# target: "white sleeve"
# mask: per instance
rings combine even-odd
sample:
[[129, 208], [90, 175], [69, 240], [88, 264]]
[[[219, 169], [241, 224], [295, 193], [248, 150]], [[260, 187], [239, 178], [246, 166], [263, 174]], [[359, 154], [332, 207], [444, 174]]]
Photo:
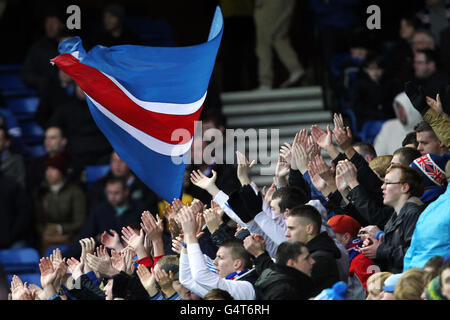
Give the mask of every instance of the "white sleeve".
[[227, 203], [229, 196], [224, 193], [223, 191], [219, 191], [215, 197], [214, 197], [213, 201], [217, 203], [221, 208], [229, 217], [229, 218], [237, 223], [243, 227], [247, 229], [247, 224], [243, 222], [240, 218]]
[[255, 291], [252, 284], [247, 281], [237, 281], [224, 279], [209, 271], [205, 263], [204, 257], [197, 242], [192, 244], [188, 244], [187, 247], [191, 271], [194, 281], [209, 291], [216, 288], [224, 290], [230, 293], [233, 298], [237, 300], [255, 300]]
[[189, 259], [187, 254], [181, 253], [180, 256], [180, 267], [179, 280], [181, 284], [192, 292], [201, 297], [202, 297], [209, 291], [195, 282], [192, 277], [190, 266]]
[[277, 223], [272, 219], [264, 212], [260, 212], [259, 214], [255, 216], [254, 220], [264, 232], [267, 236], [271, 238], [277, 245], [281, 244], [283, 242], [287, 241], [287, 238], [283, 235], [285, 235], [285, 228], [279, 224]]

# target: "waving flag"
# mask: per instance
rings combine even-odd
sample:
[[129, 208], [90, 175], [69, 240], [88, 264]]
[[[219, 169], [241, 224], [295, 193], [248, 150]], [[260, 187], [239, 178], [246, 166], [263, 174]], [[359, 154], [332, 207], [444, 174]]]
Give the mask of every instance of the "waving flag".
[[181, 196], [185, 167], [185, 159], [189, 152], [195, 128], [194, 123], [200, 115], [223, 32], [223, 19], [220, 8], [217, 6], [207, 42], [198, 45], [182, 47], [156, 47], [125, 45], [109, 47], [97, 46], [86, 53], [79, 37], [74, 37], [61, 42], [58, 49], [61, 54], [51, 61], [71, 76], [85, 93], [91, 114], [95, 122], [118, 154], [144, 183], [162, 198], [169, 202]]

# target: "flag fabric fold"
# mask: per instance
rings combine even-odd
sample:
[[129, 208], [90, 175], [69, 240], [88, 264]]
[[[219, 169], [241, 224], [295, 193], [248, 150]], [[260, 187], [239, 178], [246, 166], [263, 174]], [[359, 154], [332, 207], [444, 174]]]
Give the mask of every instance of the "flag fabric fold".
[[223, 32], [223, 19], [221, 11], [217, 6], [207, 42], [192, 46], [178, 47], [156, 47], [125, 45], [109, 47], [96, 46], [86, 53], [79, 37], [74, 37], [61, 42], [58, 49], [61, 54], [51, 61], [69, 75], [86, 94], [89, 109], [94, 120], [113, 148], [143, 182], [163, 199], [171, 203], [173, 199], [181, 197], [186, 160], [189, 153], [195, 128], [194, 123], [200, 116]]

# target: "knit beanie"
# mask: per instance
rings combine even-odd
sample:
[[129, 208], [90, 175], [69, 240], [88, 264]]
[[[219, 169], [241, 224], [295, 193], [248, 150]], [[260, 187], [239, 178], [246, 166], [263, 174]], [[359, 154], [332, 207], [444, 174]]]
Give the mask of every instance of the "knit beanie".
[[68, 153], [64, 152], [60, 152], [51, 157], [46, 160], [46, 168], [48, 167], [52, 167], [57, 169], [64, 175], [66, 175], [69, 167], [70, 165], [70, 156]]
[[336, 283], [335, 283], [332, 288], [326, 289], [325, 289], [318, 295], [313, 299], [315, 300], [346, 300], [345, 296], [346, 294], [347, 289], [347, 285], [344, 281], [340, 281]]
[[445, 170], [446, 164], [450, 156], [448, 155], [441, 156], [433, 154], [426, 154], [414, 160], [409, 166], [414, 169], [420, 173], [423, 177], [424, 183], [424, 187], [427, 188], [434, 187], [438, 186], [438, 187], [446, 185], [446, 179]]
[[353, 237], [356, 237], [361, 227], [360, 223], [356, 220], [350, 216], [341, 214], [331, 217], [328, 221], [328, 223], [332, 228], [335, 233], [339, 233], [343, 234], [348, 233]]
[[426, 294], [427, 300], [449, 300], [444, 296], [442, 295], [441, 288], [441, 279], [440, 275], [433, 278], [433, 279], [428, 285], [426, 290]]

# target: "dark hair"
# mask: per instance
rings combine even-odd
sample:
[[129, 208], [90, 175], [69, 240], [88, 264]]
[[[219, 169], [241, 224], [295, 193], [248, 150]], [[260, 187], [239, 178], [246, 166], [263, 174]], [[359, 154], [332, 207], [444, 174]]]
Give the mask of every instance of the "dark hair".
[[229, 292], [221, 289], [215, 288], [217, 289], [211, 289], [203, 298], [203, 300], [234, 300], [234, 299], [230, 294]]
[[303, 242], [297, 241], [285, 241], [278, 246], [276, 254], [276, 262], [281, 265], [286, 265], [289, 259], [293, 259], [295, 260], [302, 254], [301, 249], [306, 246]]
[[62, 138], [67, 138], [67, 136], [64, 129], [62, 127], [55, 125], [50, 125], [46, 127], [45, 130], [46, 131], [51, 128], [55, 128], [59, 130]]
[[425, 59], [427, 63], [432, 62], [434, 62], [437, 66], [439, 63], [439, 58], [435, 50], [428, 49], [424, 49], [422, 50], [417, 50], [416, 54], [417, 53], [421, 53], [425, 55]]
[[314, 225], [314, 234], [318, 234], [320, 231], [322, 224], [322, 219], [321, 215], [318, 210], [314, 207], [310, 205], [300, 205], [302, 206], [297, 206], [292, 209], [289, 213], [288, 216], [289, 216], [308, 219], [307, 220]]
[[111, 184], [120, 183], [122, 185], [123, 189], [127, 189], [128, 187], [126, 180], [122, 177], [118, 177], [110, 176], [106, 181], [105, 186], [106, 188], [106, 185]]
[[420, 29], [423, 25], [421, 21], [416, 16], [412, 15], [408, 15], [401, 17], [400, 21], [403, 20], [404, 20], [411, 26], [416, 30]]
[[400, 179], [405, 183], [409, 183], [408, 184], [410, 188], [408, 193], [412, 196], [419, 197], [423, 195], [424, 191], [424, 184], [422, 175], [414, 169], [410, 167], [398, 164], [392, 164], [386, 172], [386, 174], [395, 169], [400, 169], [402, 172]]
[[448, 258], [448, 259], [444, 261], [441, 267], [439, 272], [440, 274], [446, 269], [450, 268], [450, 258]]
[[280, 198], [281, 199], [279, 203], [280, 211], [283, 212], [287, 209], [291, 209], [297, 206], [305, 204], [308, 201], [306, 193], [303, 189], [293, 186], [288, 186], [279, 189], [274, 192], [272, 196], [272, 199]]
[[362, 153], [370, 155], [373, 158], [377, 157], [377, 153], [372, 144], [365, 142], [357, 142], [353, 144], [353, 147], [358, 147], [360, 148]]
[[200, 120], [204, 122], [208, 121], [212, 121], [214, 125], [214, 127], [218, 129], [222, 125], [225, 129], [227, 125], [227, 119], [220, 109], [215, 108], [212, 108], [203, 110], [201, 115]]
[[428, 131], [432, 131], [434, 134], [434, 131], [432, 127], [425, 121], [421, 121], [421, 122], [417, 124], [414, 128], [415, 133], [423, 132]]
[[11, 140], [11, 136], [6, 126], [0, 126], [0, 130], [3, 130], [4, 131], [4, 135], [6, 140]]
[[408, 166], [416, 159], [422, 156], [422, 154], [416, 149], [409, 147], [403, 147], [398, 149], [392, 154], [395, 155], [399, 155], [401, 159], [400, 160], [402, 165]]
[[372, 64], [376, 64], [379, 68], [383, 69], [385, 66], [385, 64], [383, 58], [378, 54], [374, 52], [370, 51], [367, 55], [366, 58], [363, 63], [362, 68], [367, 68]]
[[252, 258], [248, 251], [247, 252], [243, 244], [243, 240], [235, 238], [231, 239], [230, 239], [223, 241], [220, 245], [220, 247], [231, 248], [231, 255], [233, 259], [241, 259], [243, 263], [243, 267], [246, 268], [251, 268], [253, 264], [252, 263]]
[[417, 148], [418, 144], [416, 137], [416, 132], [411, 132], [407, 134], [402, 142], [402, 147], [404, 147], [409, 144], [414, 144]]

